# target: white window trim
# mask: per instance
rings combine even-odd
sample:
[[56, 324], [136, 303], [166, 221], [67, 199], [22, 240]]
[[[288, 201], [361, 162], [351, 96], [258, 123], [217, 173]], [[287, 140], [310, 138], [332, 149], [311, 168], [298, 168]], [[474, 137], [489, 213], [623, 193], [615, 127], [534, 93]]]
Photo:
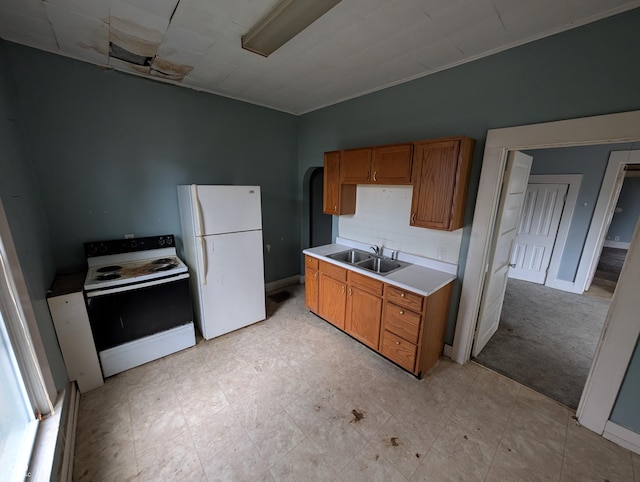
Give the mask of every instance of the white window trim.
[[4, 208], [0, 199], [0, 296], [7, 313], [3, 311], [8, 332], [34, 413], [38, 416], [48, 415], [53, 409], [52, 400], [56, 399], [57, 393], [44, 348], [37, 325], [35, 314], [22, 272]]

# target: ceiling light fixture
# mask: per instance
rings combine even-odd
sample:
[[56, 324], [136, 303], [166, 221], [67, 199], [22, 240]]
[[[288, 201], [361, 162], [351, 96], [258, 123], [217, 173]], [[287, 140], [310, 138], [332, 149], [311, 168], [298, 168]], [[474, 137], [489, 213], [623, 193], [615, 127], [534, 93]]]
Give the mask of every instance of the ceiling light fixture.
[[267, 57], [310, 25], [337, 4], [341, 0], [283, 0], [269, 13], [261, 20], [246, 34], [242, 36], [242, 48], [258, 54]]

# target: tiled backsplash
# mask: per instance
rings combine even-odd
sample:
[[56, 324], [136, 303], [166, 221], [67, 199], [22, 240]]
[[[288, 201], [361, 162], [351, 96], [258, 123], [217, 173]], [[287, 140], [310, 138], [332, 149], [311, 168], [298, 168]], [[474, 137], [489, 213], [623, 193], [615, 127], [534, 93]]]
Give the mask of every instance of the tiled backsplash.
[[457, 264], [462, 236], [462, 229], [451, 232], [412, 227], [409, 225], [411, 206], [412, 186], [387, 186], [359, 185], [357, 189], [356, 210], [355, 215], [343, 215], [339, 217], [338, 236], [369, 244], [381, 245], [390, 249]]

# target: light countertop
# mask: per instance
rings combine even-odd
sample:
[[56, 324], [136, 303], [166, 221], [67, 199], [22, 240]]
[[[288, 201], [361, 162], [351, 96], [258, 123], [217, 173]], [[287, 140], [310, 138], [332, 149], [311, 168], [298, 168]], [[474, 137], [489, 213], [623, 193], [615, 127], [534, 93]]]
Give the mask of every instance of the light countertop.
[[302, 253], [324, 260], [329, 263], [346, 268], [401, 288], [409, 290], [424, 296], [428, 296], [457, 278], [456, 275], [444, 271], [423, 266], [416, 264], [412, 264], [406, 267], [393, 272], [387, 275], [381, 275], [357, 266], [334, 260], [328, 257], [329, 255], [354, 248], [353, 246], [335, 243], [306, 249]]

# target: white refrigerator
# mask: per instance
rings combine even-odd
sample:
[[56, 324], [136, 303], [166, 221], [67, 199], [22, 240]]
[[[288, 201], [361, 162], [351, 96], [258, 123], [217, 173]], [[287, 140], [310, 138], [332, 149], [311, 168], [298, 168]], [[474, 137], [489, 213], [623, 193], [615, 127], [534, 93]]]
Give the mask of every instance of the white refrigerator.
[[191, 285], [196, 320], [204, 339], [210, 339], [265, 319], [265, 295], [261, 203], [260, 186], [179, 185], [177, 189], [185, 260], [191, 272]]

